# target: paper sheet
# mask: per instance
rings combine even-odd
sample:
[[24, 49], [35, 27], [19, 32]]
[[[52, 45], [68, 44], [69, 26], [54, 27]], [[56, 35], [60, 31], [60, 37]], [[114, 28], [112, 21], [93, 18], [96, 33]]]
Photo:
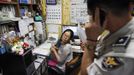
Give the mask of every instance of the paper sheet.
[[46, 49], [50, 49], [51, 45], [51, 43], [45, 43], [47, 44], [43, 44], [39, 46], [39, 48]]
[[70, 16], [71, 22], [72, 23], [76, 23], [80, 22], [84, 23], [89, 21], [89, 17], [87, 16], [89, 16], [87, 12], [87, 4], [83, 2], [86, 2], [83, 0], [72, 0], [71, 3], [71, 9], [70, 14], [71, 18]]
[[29, 25], [26, 21], [22, 20], [19, 21], [19, 26], [20, 34], [21, 36], [25, 36], [25, 33], [26, 35], [29, 31], [28, 30], [28, 25]]
[[83, 29], [79, 24], [78, 27], [77, 32], [80, 39], [83, 43], [85, 43], [87, 38], [86, 35], [84, 27]]
[[73, 49], [80, 50], [81, 49], [80, 46], [72, 46]]
[[72, 46], [73, 52], [80, 53], [84, 52], [81, 48], [80, 46], [76, 46], [74, 45]]
[[47, 27], [48, 33], [59, 33], [59, 29], [60, 25], [50, 24], [48, 24]]
[[43, 27], [41, 22], [34, 22], [35, 24], [36, 30], [38, 35], [39, 34], [43, 34]]
[[41, 48], [37, 48], [33, 50], [33, 54], [35, 54], [45, 56], [49, 56], [50, 54], [50, 50]]

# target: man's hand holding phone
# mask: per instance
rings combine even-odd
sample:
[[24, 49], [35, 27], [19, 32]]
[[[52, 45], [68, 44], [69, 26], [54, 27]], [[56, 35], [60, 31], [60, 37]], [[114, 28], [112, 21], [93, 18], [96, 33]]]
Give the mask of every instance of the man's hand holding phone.
[[93, 22], [87, 23], [89, 24], [85, 26], [87, 26], [85, 32], [86, 32], [87, 40], [87, 41], [91, 41], [96, 42], [99, 35], [102, 33], [103, 29], [101, 26], [100, 21], [100, 12], [99, 8], [96, 8], [94, 18], [95, 19], [91, 21]]

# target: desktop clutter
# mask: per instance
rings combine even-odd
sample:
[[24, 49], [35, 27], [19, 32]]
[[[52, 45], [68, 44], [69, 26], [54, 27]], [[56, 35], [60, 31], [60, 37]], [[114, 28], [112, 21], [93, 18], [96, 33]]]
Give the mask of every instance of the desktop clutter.
[[[1, 46], [0, 51], [0, 67], [2, 70], [2, 74], [5, 75], [31, 75], [29, 74], [33, 73], [34, 69], [34, 65], [33, 63], [34, 59], [33, 58], [32, 51], [33, 47], [26, 41], [29, 41], [24, 38], [25, 37], [20, 37], [14, 32], [16, 31], [12, 30], [11, 31], [7, 33], [2, 35], [0, 43]], [[30, 71], [30, 67], [32, 68]]]
[[0, 69], [2, 69], [2, 75], [42, 75], [46, 73], [46, 62], [47, 62], [45, 57], [39, 58], [36, 57], [33, 53], [34, 47], [29, 43], [29, 39], [28, 38], [30, 37], [19, 37], [16, 33], [16, 32], [12, 30], [12, 31], [8, 32], [10, 33], [3, 34], [0, 40]]
[[31, 47], [29, 43], [26, 41], [29, 41], [24, 38], [25, 37], [20, 37], [16, 35], [15, 31], [10, 31], [9, 33], [3, 34], [0, 40], [1, 40], [0, 43], [0, 54], [3, 54], [7, 52], [15, 53], [19, 55], [20, 55], [24, 54], [25, 50], [27, 50]]
[[[35, 66], [35, 61], [36, 57], [34, 56], [32, 52], [34, 52], [31, 50], [33, 50], [36, 44], [35, 43], [35, 39], [34, 35], [37, 35], [34, 32], [33, 20], [32, 20], [28, 18], [27, 19], [23, 19], [23, 20], [27, 21], [23, 23], [23, 22], [24, 21], [20, 20], [16, 22], [17, 21], [11, 21], [4, 23], [6, 22], [2, 23], [1, 21], [0, 26], [1, 24], [0, 31], [0, 37], [1, 35], [0, 40], [0, 74], [2, 73], [2, 75], [30, 75], [34, 74], [35, 75], [39, 75], [35, 73], [37, 73], [37, 69]], [[17, 26], [16, 24], [20, 23], [17, 28]], [[45, 60], [44, 58], [42, 62]], [[19, 22], [22, 21], [22, 23]], [[28, 30], [30, 29], [30, 31]], [[28, 28], [29, 26], [29, 29]], [[2, 69], [2, 72], [1, 71]]]

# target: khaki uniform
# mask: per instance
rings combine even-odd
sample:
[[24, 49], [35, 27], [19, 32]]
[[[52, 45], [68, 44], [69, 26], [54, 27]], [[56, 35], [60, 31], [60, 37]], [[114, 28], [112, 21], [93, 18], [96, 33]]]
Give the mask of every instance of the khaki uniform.
[[[98, 59], [97, 57], [92, 64], [87, 68], [88, 75], [134, 75], [134, 17], [129, 23], [113, 34], [104, 41], [98, 44], [95, 51], [100, 52], [99, 55], [100, 55]], [[122, 44], [122, 40], [124, 40], [126, 41], [126, 37], [127, 39], [129, 36], [129, 40], [127, 40], [127, 44], [125, 46], [124, 44], [120, 45], [121, 42]], [[116, 46], [113, 45], [115, 44], [118, 43], [118, 45]], [[122, 38], [123, 36], [123, 39]]]

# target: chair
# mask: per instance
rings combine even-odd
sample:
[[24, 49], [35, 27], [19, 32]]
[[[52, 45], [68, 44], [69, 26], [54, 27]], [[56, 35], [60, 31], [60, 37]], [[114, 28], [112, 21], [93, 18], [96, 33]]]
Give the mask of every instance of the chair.
[[79, 70], [80, 72], [80, 67], [83, 53], [79, 53], [73, 52], [73, 59], [69, 62], [67, 63], [66, 68], [66, 75], [77, 75], [78, 73]]

